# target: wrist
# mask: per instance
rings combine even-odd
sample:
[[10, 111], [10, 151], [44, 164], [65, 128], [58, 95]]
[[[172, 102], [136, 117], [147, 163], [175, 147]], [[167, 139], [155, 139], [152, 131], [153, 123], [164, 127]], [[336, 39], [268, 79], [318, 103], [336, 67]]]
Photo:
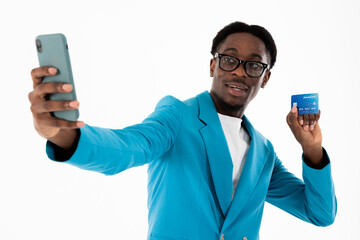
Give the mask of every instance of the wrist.
[[324, 159], [324, 155], [322, 146], [318, 147], [310, 148], [303, 148], [303, 154], [304, 160], [308, 166], [318, 169], [320, 169], [326, 165]]
[[78, 131], [75, 129], [61, 129], [56, 135], [48, 139], [50, 141], [56, 145], [62, 148], [67, 151], [69, 151], [73, 150], [76, 139], [78, 139]]

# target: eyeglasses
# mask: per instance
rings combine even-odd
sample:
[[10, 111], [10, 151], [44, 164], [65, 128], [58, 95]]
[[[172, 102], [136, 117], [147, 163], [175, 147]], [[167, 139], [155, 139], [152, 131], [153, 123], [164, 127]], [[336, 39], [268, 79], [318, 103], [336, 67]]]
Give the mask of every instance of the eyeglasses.
[[216, 53], [215, 58], [219, 57], [219, 67], [224, 71], [231, 72], [238, 68], [242, 63], [246, 74], [251, 77], [257, 78], [261, 76], [265, 70], [266, 69], [268, 69], [268, 64], [263, 63], [255, 61], [247, 61], [241, 60], [237, 58], [226, 54], [222, 54]]

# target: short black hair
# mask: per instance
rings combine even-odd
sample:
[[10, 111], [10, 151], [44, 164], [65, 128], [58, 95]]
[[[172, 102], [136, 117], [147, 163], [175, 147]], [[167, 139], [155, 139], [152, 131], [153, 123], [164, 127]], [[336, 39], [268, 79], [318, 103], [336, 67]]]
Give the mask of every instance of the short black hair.
[[270, 69], [273, 67], [276, 61], [277, 51], [276, 45], [270, 33], [263, 27], [256, 25], [249, 25], [238, 21], [231, 23], [219, 31], [213, 40], [212, 48], [211, 53], [214, 57], [219, 47], [224, 41], [228, 35], [235, 33], [240, 33], [242, 32], [249, 33], [259, 38], [264, 42], [267, 52], [270, 57]]

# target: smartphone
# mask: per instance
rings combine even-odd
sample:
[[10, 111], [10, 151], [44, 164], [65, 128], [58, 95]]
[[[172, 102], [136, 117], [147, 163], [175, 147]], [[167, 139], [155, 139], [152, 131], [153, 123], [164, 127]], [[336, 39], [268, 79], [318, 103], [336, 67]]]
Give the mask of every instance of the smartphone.
[[[37, 36], [35, 40], [37, 51], [38, 58], [40, 66], [49, 66], [57, 68], [57, 74], [53, 76], [48, 76], [44, 77], [42, 82], [55, 82], [68, 83], [72, 84], [73, 88], [72, 92], [68, 93], [58, 93], [50, 94], [45, 98], [48, 100], [60, 101], [77, 100], [76, 95], [75, 88], [71, 66], [69, 53], [68, 46], [66, 38], [63, 34], [60, 33], [56, 34], [41, 35]], [[79, 112], [77, 108], [76, 110], [57, 111], [50, 113], [55, 117], [66, 120], [71, 121], [76, 121], [79, 116]]]

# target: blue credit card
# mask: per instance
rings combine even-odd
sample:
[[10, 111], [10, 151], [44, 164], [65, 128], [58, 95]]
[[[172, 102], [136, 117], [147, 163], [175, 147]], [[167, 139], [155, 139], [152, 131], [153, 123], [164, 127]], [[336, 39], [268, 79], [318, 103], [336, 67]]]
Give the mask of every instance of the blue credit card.
[[315, 114], [319, 113], [319, 98], [318, 93], [313, 93], [309, 94], [305, 94], [293, 95], [291, 97], [291, 107], [295, 106], [293, 105], [297, 106], [298, 110], [298, 114], [301, 115], [311, 114]]

